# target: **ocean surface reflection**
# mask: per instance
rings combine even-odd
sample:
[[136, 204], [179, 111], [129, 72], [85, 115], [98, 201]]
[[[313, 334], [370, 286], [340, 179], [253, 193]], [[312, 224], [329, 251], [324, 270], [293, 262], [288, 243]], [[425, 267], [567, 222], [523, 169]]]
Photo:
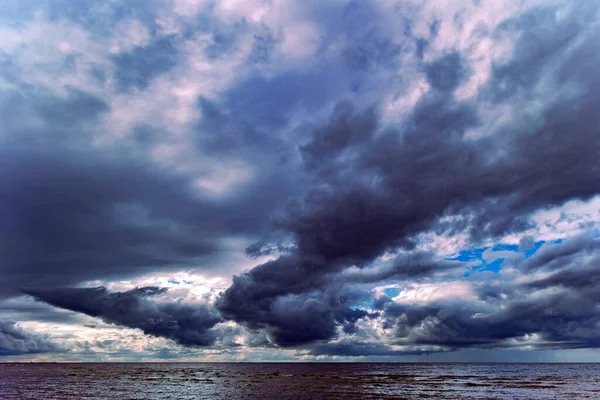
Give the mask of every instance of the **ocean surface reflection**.
[[456, 399], [595, 399], [600, 398], [600, 364], [437, 364], [359, 363], [205, 363], [41, 364], [0, 364], [0, 398], [5, 399], [258, 399], [411, 399], [415, 398]]

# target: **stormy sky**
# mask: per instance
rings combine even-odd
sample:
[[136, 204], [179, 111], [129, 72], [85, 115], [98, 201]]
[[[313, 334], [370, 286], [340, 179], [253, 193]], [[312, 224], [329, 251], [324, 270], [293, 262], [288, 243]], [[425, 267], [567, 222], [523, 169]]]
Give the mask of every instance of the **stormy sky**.
[[0, 5], [0, 360], [133, 361], [171, 360], [230, 361], [297, 360], [468, 361], [594, 361], [600, 356], [600, 96], [600, 5], [593, 1], [399, 0], [350, 1], [226, 0], [79, 1], [5, 0]]

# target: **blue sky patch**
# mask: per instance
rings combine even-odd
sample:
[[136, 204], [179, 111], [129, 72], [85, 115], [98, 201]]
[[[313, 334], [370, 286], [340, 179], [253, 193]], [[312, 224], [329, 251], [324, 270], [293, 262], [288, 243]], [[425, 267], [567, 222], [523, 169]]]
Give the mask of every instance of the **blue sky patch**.
[[384, 288], [384, 292], [388, 297], [392, 298], [395, 297], [401, 292], [399, 289], [395, 288], [386, 288], [385, 290]]

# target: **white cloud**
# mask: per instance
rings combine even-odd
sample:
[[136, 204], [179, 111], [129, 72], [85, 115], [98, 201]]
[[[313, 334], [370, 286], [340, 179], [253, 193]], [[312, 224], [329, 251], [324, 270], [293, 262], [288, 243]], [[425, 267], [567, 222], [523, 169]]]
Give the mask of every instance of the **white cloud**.
[[115, 32], [110, 41], [109, 48], [110, 53], [130, 52], [136, 47], [142, 47], [147, 45], [150, 43], [151, 37], [149, 30], [143, 23], [137, 20], [126, 20], [117, 25]]
[[392, 298], [393, 301], [404, 304], [426, 304], [442, 300], [448, 301], [454, 299], [459, 299], [463, 301], [477, 301], [477, 297], [473, 290], [472, 284], [467, 281], [453, 281], [451, 282], [427, 283], [414, 283], [407, 286], [403, 287], [401, 292], [396, 296]]

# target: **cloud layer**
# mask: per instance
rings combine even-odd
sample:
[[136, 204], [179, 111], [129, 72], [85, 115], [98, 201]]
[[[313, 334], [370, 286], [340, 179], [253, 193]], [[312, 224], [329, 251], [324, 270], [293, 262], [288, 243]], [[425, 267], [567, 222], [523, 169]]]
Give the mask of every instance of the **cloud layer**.
[[[471, 350], [540, 349], [559, 351], [599, 347], [599, 300], [594, 290], [599, 275], [600, 189], [600, 95], [590, 89], [598, 86], [600, 10], [593, 2], [421, 2], [401, 1], [313, 3], [272, 1], [226, 2], [171, 0], [138, 5], [93, 3], [79, 5], [8, 2], [0, 22], [0, 270], [0, 309], [43, 332], [57, 332], [56, 324], [77, 331], [58, 339], [81, 350], [82, 343], [101, 343], [102, 329], [143, 333], [149, 337], [146, 347], [119, 351], [161, 355], [194, 350], [200, 356], [277, 358], [406, 357]], [[4, 356], [63, 350], [21, 330], [12, 321], [2, 327]], [[104, 328], [81, 328], [91, 316]], [[52, 312], [39, 302], [76, 313]], [[158, 342], [171, 350], [149, 350]]]
[[59, 352], [61, 348], [47, 338], [21, 329], [14, 321], [0, 320], [0, 356], [6, 356], [26, 354], [48, 353]]
[[142, 330], [146, 334], [171, 339], [180, 345], [193, 347], [198, 346], [208, 346], [214, 344], [217, 339], [215, 332], [210, 329], [223, 320], [207, 306], [202, 304], [186, 305], [169, 303], [165, 304], [155, 303], [147, 298], [164, 292], [164, 290], [156, 287], [143, 287], [124, 292], [109, 292], [103, 287], [83, 288], [40, 290], [29, 290], [23, 291], [28, 295], [57, 307], [85, 314], [94, 317], [98, 317], [107, 322]]

